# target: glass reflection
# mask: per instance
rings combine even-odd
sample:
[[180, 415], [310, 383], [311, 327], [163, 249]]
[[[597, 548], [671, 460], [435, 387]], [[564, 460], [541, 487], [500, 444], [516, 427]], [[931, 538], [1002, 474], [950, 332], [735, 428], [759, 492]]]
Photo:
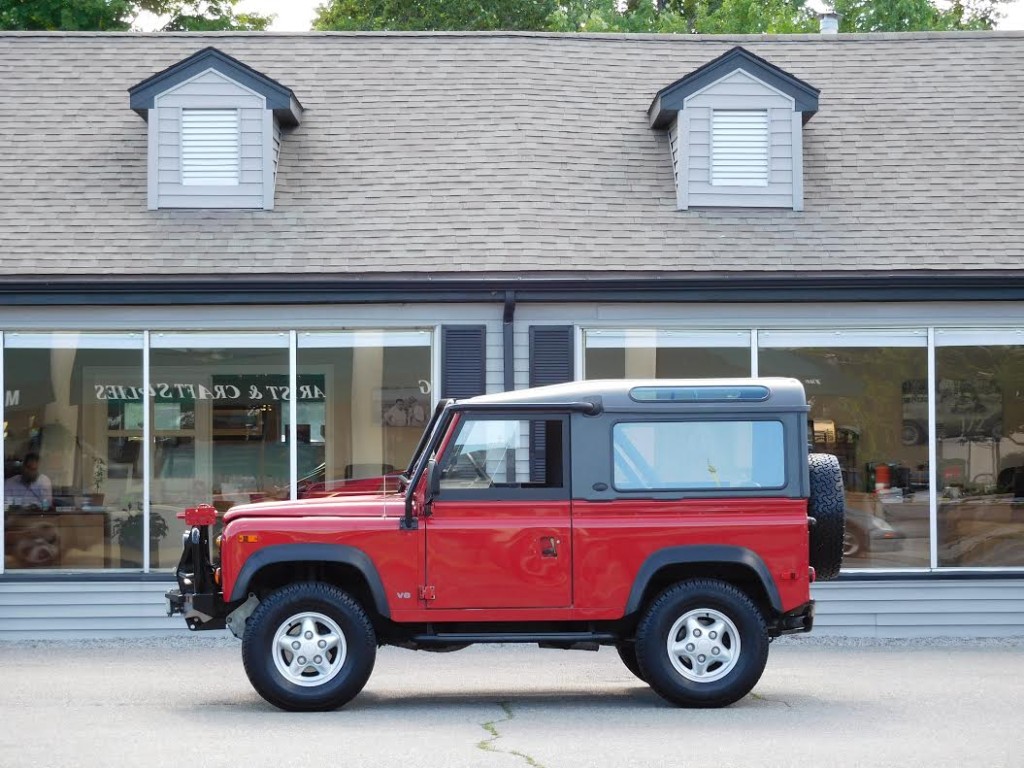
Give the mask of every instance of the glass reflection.
[[783, 348], [759, 350], [759, 372], [765, 376], [791, 376], [802, 380], [811, 406], [809, 427], [814, 451], [837, 455], [843, 470], [847, 508], [847, 530], [844, 545], [844, 568], [927, 567], [930, 563], [929, 532], [929, 482], [927, 432], [927, 399], [925, 394], [923, 427], [912, 433], [908, 426], [921, 408], [919, 396], [927, 376], [927, 349], [912, 347], [842, 347], [838, 348]]
[[122, 556], [142, 521], [142, 427], [140, 418], [126, 418], [125, 407], [111, 403], [127, 403], [131, 399], [141, 408], [142, 346], [141, 334], [11, 334], [5, 336], [4, 365], [4, 566], [7, 570], [141, 568], [141, 558]]
[[1024, 346], [986, 346], [982, 347], [940, 347], [936, 348], [937, 444], [939, 467], [938, 546], [939, 566], [1024, 566]]

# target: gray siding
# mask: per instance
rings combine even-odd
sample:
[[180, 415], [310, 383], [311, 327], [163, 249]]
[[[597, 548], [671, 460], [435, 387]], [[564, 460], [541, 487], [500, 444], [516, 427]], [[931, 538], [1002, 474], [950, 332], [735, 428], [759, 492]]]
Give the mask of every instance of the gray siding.
[[936, 637], [991, 637], [1024, 636], [1024, 579], [953, 580], [937, 577], [925, 580], [822, 583], [813, 587], [813, 595], [818, 602], [815, 633], [825, 635], [894, 638]]
[[[676, 172], [679, 208], [707, 206], [724, 207], [748, 207], [793, 208], [795, 199], [794, 176], [803, 172], [793, 161], [802, 157], [802, 153], [794, 151], [794, 142], [802, 140], [800, 134], [795, 132], [793, 101], [739, 69], [688, 99], [676, 122], [682, 122], [681, 128], [673, 127], [679, 143], [678, 150], [673, 149], [673, 166]], [[711, 135], [711, 116], [714, 109], [766, 110], [768, 114], [770, 155], [768, 186], [734, 186], [712, 185], [710, 175]], [[674, 143], [670, 131], [670, 145]]]
[[[1024, 579], [956, 580], [937, 578], [911, 581], [840, 582], [816, 585], [813, 590], [817, 605], [816, 635], [892, 638], [936, 637], [991, 637], [1024, 636]], [[163, 592], [174, 585], [170, 580], [138, 582], [68, 582], [64, 581], [0, 582], [0, 640], [27, 639], [65, 639], [183, 635], [188, 633], [179, 617], [169, 618], [164, 615]], [[220, 631], [203, 636], [227, 635]]]
[[[266, 206], [265, 193], [267, 171], [276, 158], [269, 155], [265, 102], [263, 98], [216, 72], [209, 71], [156, 98], [150, 119], [157, 124], [155, 168], [156, 177], [155, 201], [151, 199], [150, 207], [167, 208], [259, 208], [272, 207], [272, 189], [270, 193], [271, 206]], [[181, 184], [181, 109], [239, 109], [240, 145], [240, 178], [238, 185], [195, 186]], [[155, 170], [152, 156], [150, 170]]]

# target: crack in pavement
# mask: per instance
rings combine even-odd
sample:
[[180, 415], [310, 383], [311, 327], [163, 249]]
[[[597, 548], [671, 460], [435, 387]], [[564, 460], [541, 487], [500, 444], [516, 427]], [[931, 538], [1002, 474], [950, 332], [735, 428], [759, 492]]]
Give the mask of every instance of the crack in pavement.
[[785, 700], [769, 698], [760, 694], [752, 692], [749, 695], [756, 700], [774, 704], [782, 704], [788, 708], [792, 708], [791, 704]]
[[482, 728], [490, 734], [489, 738], [482, 740], [476, 745], [478, 749], [487, 752], [502, 753], [511, 755], [521, 758], [532, 768], [546, 768], [529, 754], [514, 750], [505, 750], [497, 748], [494, 743], [502, 737], [497, 725], [508, 722], [516, 717], [509, 702], [497, 702], [505, 714], [505, 718], [489, 721], [481, 724]]

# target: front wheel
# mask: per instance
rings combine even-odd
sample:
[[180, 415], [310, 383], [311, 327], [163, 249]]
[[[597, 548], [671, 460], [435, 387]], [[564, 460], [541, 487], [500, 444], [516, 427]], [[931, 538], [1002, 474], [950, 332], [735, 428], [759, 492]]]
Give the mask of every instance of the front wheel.
[[362, 607], [343, 590], [328, 584], [311, 582], [294, 584], [275, 591], [262, 601], [248, 620], [242, 646], [243, 665], [253, 688], [268, 702], [282, 709], [293, 711], [311, 711], [335, 709], [350, 701], [362, 690], [373, 669], [376, 651], [376, 638], [371, 622]]
[[637, 630], [636, 652], [643, 677], [659, 695], [675, 705], [690, 707], [722, 707], [733, 703], [751, 691], [761, 677], [767, 661], [769, 642], [764, 618], [748, 596], [730, 584], [712, 579], [695, 579], [679, 583], [662, 593], [648, 609]]

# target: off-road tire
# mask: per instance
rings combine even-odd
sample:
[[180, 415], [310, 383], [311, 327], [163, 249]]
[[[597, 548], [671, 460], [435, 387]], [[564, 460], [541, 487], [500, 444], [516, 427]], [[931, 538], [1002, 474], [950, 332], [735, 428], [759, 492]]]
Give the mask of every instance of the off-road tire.
[[[360, 604], [339, 587], [319, 582], [301, 582], [284, 587], [272, 593], [263, 600], [249, 618], [242, 644], [242, 658], [246, 674], [256, 691], [267, 701], [275, 706], [288, 711], [320, 711], [336, 709], [354, 698], [366, 684], [374, 667], [377, 643], [373, 627], [367, 614]], [[319, 613], [333, 620], [342, 631], [347, 653], [340, 670], [329, 681], [314, 687], [303, 687], [288, 680], [278, 669], [274, 659], [274, 637], [279, 628], [291, 617], [304, 612]]]
[[640, 668], [636, 653], [636, 646], [635, 642], [624, 642], [616, 645], [616, 650], [625, 667], [636, 677], [640, 680], [646, 683], [647, 681]]
[[810, 496], [808, 504], [808, 515], [815, 520], [809, 531], [809, 560], [818, 580], [833, 580], [839, 573], [842, 564], [845, 523], [845, 495], [842, 473], [837, 457], [829, 454], [810, 454], [808, 458], [810, 474]]
[[[745, 593], [728, 583], [713, 579], [694, 579], [679, 583], [663, 592], [648, 607], [638, 627], [636, 638], [636, 652], [643, 677], [660, 696], [677, 706], [711, 708], [727, 706], [747, 695], [759, 681], [767, 661], [769, 642], [765, 620], [760, 611]], [[738, 645], [736, 662], [724, 677], [708, 682], [697, 682], [683, 676], [674, 665], [668, 646], [674, 625], [691, 611], [712, 611], [727, 617], [737, 631]]]

